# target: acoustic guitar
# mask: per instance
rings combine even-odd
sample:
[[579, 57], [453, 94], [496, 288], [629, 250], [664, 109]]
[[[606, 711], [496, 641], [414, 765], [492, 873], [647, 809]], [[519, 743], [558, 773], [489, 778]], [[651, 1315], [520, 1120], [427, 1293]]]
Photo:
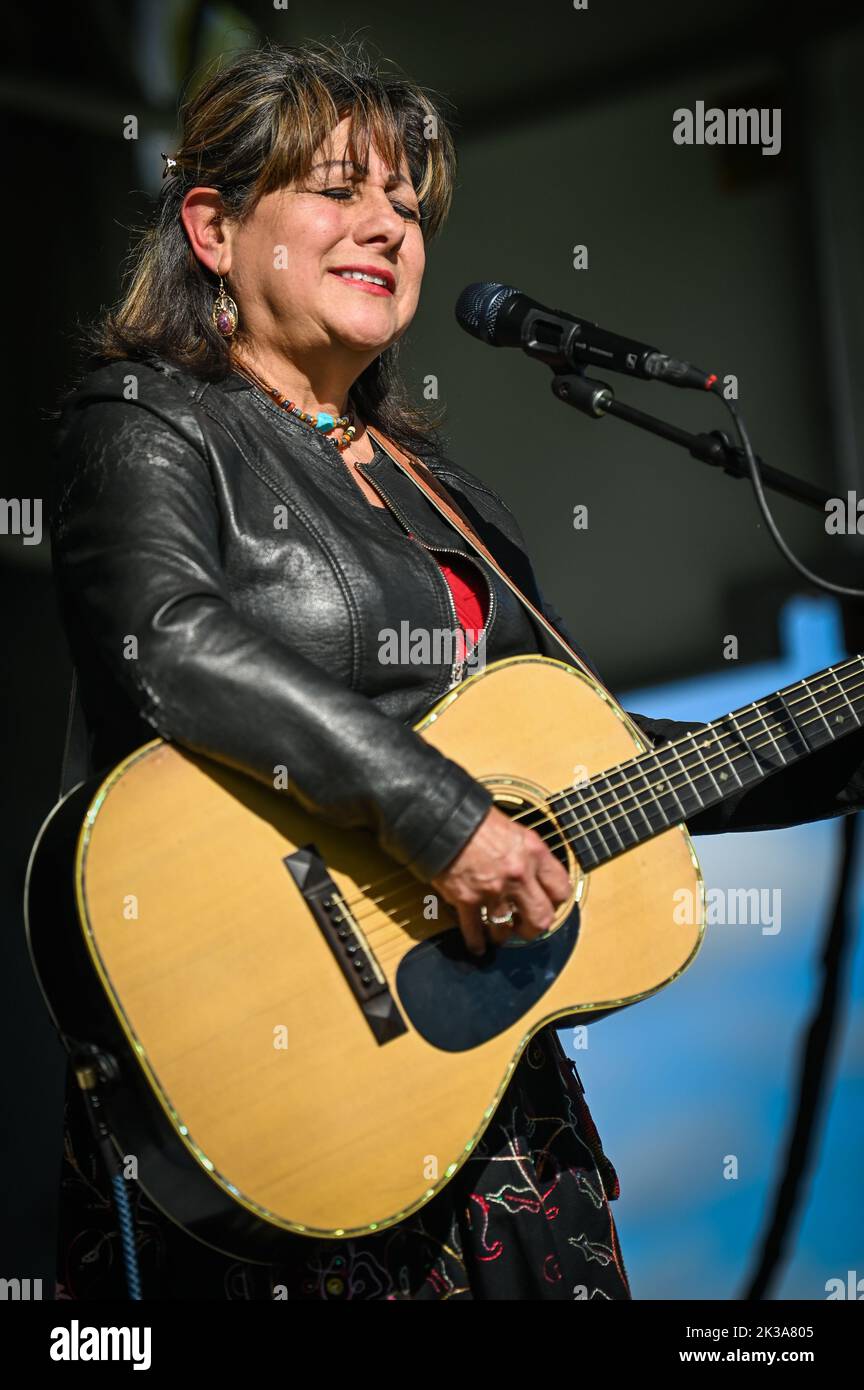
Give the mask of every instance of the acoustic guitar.
[[[27, 871], [26, 914], [33, 964], [61, 1039], [76, 1063], [98, 1073], [100, 1105], [119, 1157], [135, 1156], [138, 1180], [154, 1203], [196, 1237], [239, 1258], [272, 1261], [298, 1237], [339, 1238], [383, 1230], [423, 1207], [444, 1187], [476, 1147], [530, 1038], [546, 1025], [593, 1021], [656, 993], [692, 964], [705, 932], [704, 888], [686, 819], [861, 726], [864, 715], [864, 657], [857, 655], [651, 751], [633, 721], [585, 671], [539, 655], [496, 662], [451, 690], [416, 726], [416, 732], [490, 788], [500, 809], [538, 830], [570, 873], [570, 894], [547, 934], [529, 943], [515, 937], [478, 958], [468, 953], [450, 906], [381, 851], [370, 832], [335, 830], [281, 793], [217, 762], [157, 738], [133, 752], [108, 774], [82, 783], [58, 803], [39, 832]], [[693, 912], [679, 910], [689, 892]]]

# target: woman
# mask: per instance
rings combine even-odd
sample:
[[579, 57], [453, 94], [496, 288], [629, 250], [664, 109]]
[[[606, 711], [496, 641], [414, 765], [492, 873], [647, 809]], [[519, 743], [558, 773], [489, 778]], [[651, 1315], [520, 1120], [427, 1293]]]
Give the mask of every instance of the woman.
[[[541, 839], [496, 810], [486, 789], [414, 734], [411, 726], [457, 680], [481, 635], [487, 661], [534, 650], [560, 657], [561, 649], [366, 432], [369, 424], [424, 460], [522, 591], [543, 607], [517, 522], [490, 488], [442, 455], [434, 425], [402, 394], [395, 349], [417, 311], [428, 242], [446, 220], [456, 170], [451, 136], [430, 96], [402, 78], [375, 72], [361, 49], [265, 47], [242, 55], [209, 79], [184, 107], [181, 147], [168, 159], [156, 220], [138, 248], [128, 293], [91, 340], [90, 371], [63, 406], [51, 532], [56, 580], [86, 716], [93, 769], [105, 769], [157, 734], [235, 766], [272, 786], [275, 767], [286, 766], [290, 792], [335, 825], [368, 827], [386, 851], [455, 907], [468, 949], [544, 932], [567, 893], [567, 875]], [[294, 1253], [270, 1270], [209, 1251], [164, 1219], [130, 1181], [145, 1298], [629, 1298], [611, 1207], [619, 1186], [553, 1027], [547, 1025], [526, 1049], [482, 1141], [447, 1186], [414, 1215], [385, 1231], [345, 1242], [295, 1238]], [[125, 1297], [119, 1241], [108, 1191], [70, 1085], [63, 1183], [58, 1297]], [[793, 769], [690, 823], [694, 832], [784, 824], [861, 805], [860, 740], [854, 752], [821, 754], [818, 792]], [[454, 611], [463, 631], [460, 658], [398, 664], [380, 659], [382, 631], [452, 628]], [[697, 725], [638, 719], [655, 741]]]

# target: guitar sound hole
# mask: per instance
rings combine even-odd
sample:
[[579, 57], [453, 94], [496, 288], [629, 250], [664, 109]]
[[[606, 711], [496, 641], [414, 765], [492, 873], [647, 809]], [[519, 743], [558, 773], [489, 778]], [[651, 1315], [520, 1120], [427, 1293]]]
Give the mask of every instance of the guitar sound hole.
[[524, 797], [518, 797], [511, 793], [496, 793], [494, 797], [496, 807], [523, 826], [534, 830], [546, 844], [550, 850], [568, 872], [572, 870], [572, 859], [568, 852], [561, 830], [552, 818], [539, 803]]

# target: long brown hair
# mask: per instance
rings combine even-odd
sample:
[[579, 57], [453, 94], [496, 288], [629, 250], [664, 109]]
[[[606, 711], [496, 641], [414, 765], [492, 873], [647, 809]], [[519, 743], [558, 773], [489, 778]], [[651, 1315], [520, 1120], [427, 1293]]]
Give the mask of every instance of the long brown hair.
[[[398, 168], [404, 154], [419, 201], [423, 239], [429, 242], [446, 222], [457, 172], [453, 138], [440, 109], [427, 90], [377, 65], [361, 42], [314, 42], [290, 48], [267, 41], [205, 71], [180, 109], [181, 138], [149, 224], [141, 230], [129, 256], [124, 293], [119, 303], [86, 328], [80, 341], [88, 370], [116, 359], [163, 358], [201, 378], [219, 381], [231, 372], [231, 348], [210, 321], [217, 280], [193, 253], [179, 214], [186, 191], [199, 184], [219, 189], [226, 217], [241, 221], [251, 215], [263, 195], [309, 175], [315, 154], [341, 119], [350, 116], [346, 157], [365, 165], [372, 142], [391, 168]], [[349, 394], [356, 413], [408, 448], [434, 447], [440, 416], [411, 401], [398, 371], [398, 342], [380, 354], [357, 379]], [[242, 310], [235, 342], [242, 342]]]

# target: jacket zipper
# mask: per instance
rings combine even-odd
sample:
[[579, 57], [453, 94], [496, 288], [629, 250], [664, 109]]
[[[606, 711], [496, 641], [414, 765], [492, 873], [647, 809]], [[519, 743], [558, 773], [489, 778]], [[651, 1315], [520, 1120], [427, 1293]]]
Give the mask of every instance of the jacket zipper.
[[[454, 662], [451, 668], [449, 684], [448, 688], [452, 688], [461, 680], [467, 660], [468, 652], [467, 635], [459, 623], [454, 600], [450, 586], [433, 557], [435, 553], [449, 553], [465, 557], [465, 553], [453, 547], [437, 546], [428, 545], [413, 533], [409, 523], [391, 500], [380, 488], [375, 481], [363, 473], [366, 479], [394, 514], [407, 532], [407, 538], [413, 541], [430, 554], [430, 560], [434, 567], [439, 580], [445, 587], [454, 630], [458, 628], [462, 631], [465, 650], [463, 660]], [[475, 565], [484, 580], [489, 597], [489, 610], [484, 630], [486, 641], [491, 629], [495, 611], [495, 592], [485, 573], [479, 565]]]
[[[440, 578], [446, 588], [454, 629], [458, 628], [463, 633], [464, 656], [462, 660], [454, 662], [451, 672], [451, 687], [461, 680], [470, 654], [468, 648], [467, 633], [458, 620], [455, 604], [450, 586], [433, 557], [432, 561]], [[437, 553], [453, 554], [465, 558], [464, 552], [453, 547], [433, 546], [427, 544], [409, 530], [408, 538], [414, 541], [430, 553], [431, 558]], [[488, 640], [488, 635], [494, 615], [495, 597], [494, 591], [482, 569], [476, 565], [485, 585], [489, 601], [487, 622], [484, 626], [485, 640]]]

